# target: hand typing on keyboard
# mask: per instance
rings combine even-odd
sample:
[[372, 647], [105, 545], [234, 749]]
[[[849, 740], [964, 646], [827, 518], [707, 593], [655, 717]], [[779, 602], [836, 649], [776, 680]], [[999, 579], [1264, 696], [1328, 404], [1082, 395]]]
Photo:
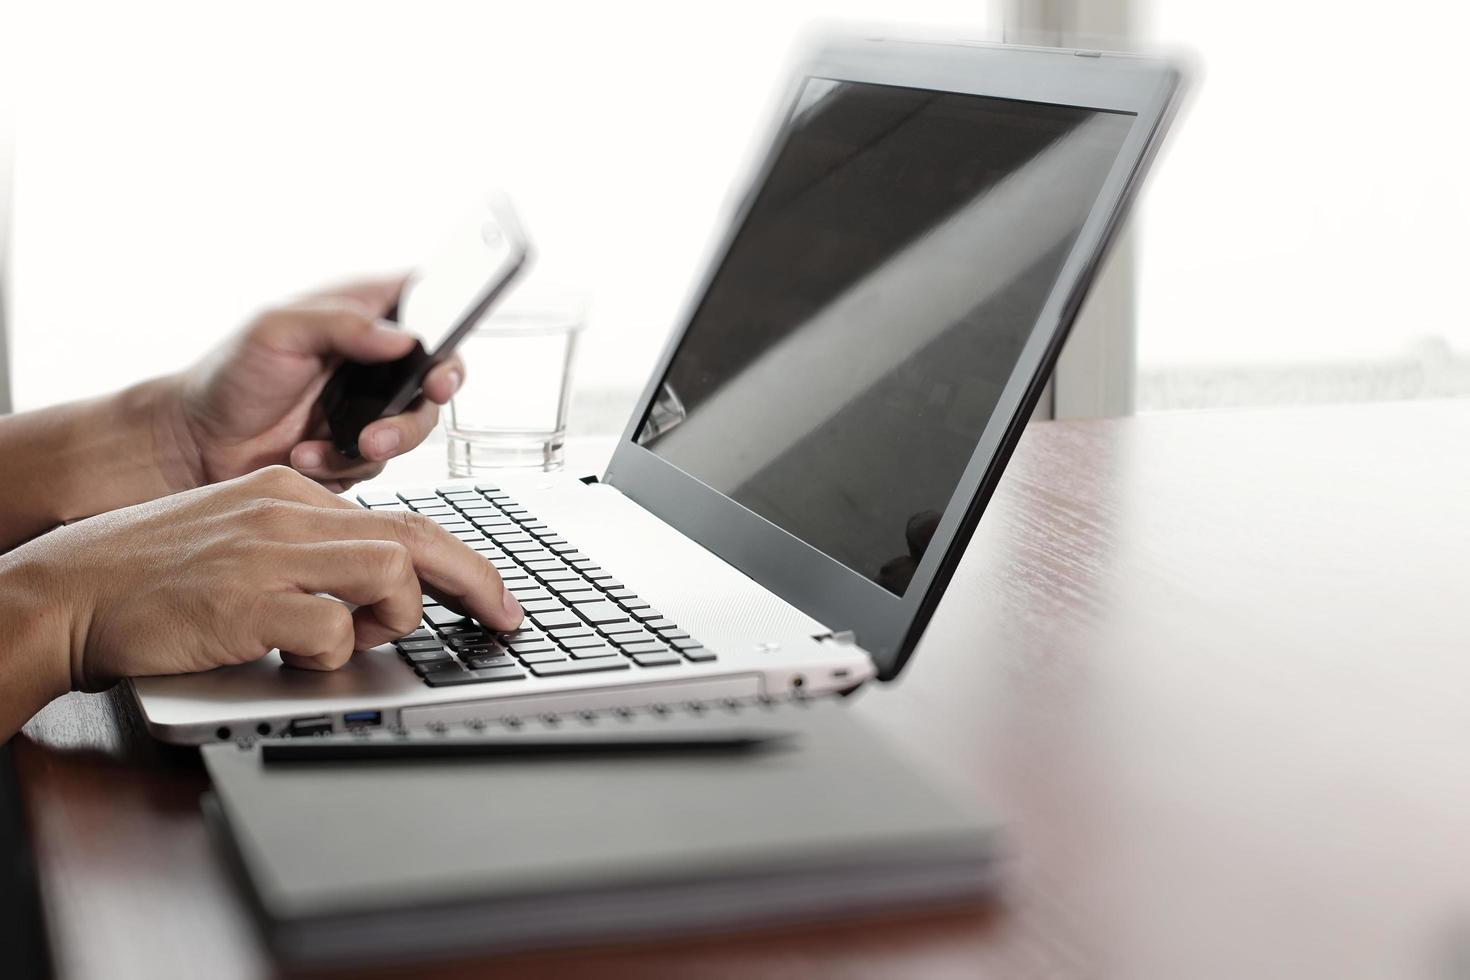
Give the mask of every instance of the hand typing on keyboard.
[[[416, 570], [432, 594], [498, 624], [517, 625], [521, 614], [491, 567], [428, 520], [367, 514], [329, 494], [380, 473], [385, 461], [419, 445], [464, 377], [457, 357], [437, 366], [426, 377], [423, 397], [401, 415], [378, 420], [363, 431], [361, 460], [347, 460], [332, 450], [315, 399], [339, 360], [384, 361], [406, 354], [414, 340], [383, 321], [397, 301], [401, 278], [349, 284], [267, 310], [194, 368], [134, 385], [113, 395], [0, 417], [0, 712], [0, 740], [10, 737], [33, 712], [72, 686], [98, 687], [119, 676], [197, 670], [261, 656], [274, 644], [293, 650], [299, 666], [339, 666], [355, 647], [390, 638], [401, 623], [417, 625], [418, 588], [408, 583]], [[313, 592], [327, 592], [364, 606], [355, 616]], [[58, 531], [47, 529], [99, 514], [107, 515]]]
[[389, 641], [419, 629], [425, 593], [438, 608], [453, 609], [495, 629], [513, 631], [522, 623], [522, 609], [492, 564], [430, 518], [413, 512], [374, 512], [340, 498], [292, 470], [274, 466], [245, 477], [120, 510], [60, 528], [0, 558], [0, 621], [17, 626], [7, 639], [7, 655], [29, 654], [22, 669], [5, 674], [16, 682], [0, 703], [0, 737], [7, 736], [25, 720], [18, 690], [31, 685], [47, 700], [71, 688], [98, 689], [121, 677], [189, 672], [258, 659], [277, 646], [291, 665], [330, 671], [345, 664], [354, 651]]

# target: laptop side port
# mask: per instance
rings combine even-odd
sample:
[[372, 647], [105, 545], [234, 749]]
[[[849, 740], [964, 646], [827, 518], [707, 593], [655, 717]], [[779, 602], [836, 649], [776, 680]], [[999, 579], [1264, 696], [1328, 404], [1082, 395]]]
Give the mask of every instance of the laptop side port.
[[292, 719], [287, 726], [287, 734], [291, 736], [307, 736], [319, 734], [330, 734], [333, 729], [331, 719], [326, 716], [314, 716], [310, 717]]
[[380, 726], [382, 722], [382, 712], [377, 710], [366, 710], [343, 713], [343, 723], [347, 728]]

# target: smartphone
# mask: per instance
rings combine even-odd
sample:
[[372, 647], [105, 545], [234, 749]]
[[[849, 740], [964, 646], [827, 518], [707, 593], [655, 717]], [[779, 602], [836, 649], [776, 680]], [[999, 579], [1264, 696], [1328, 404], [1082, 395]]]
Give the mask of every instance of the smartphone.
[[373, 364], [346, 361], [337, 368], [320, 395], [319, 402], [335, 448], [348, 458], [359, 458], [358, 439], [362, 430], [377, 419], [404, 412], [420, 394], [428, 370], [448, 358], [458, 344], [508, 291], [531, 260], [531, 247], [508, 200], [500, 196], [491, 200], [453, 231], [437, 254], [410, 276], [390, 317], [417, 338], [413, 351], [397, 361]]

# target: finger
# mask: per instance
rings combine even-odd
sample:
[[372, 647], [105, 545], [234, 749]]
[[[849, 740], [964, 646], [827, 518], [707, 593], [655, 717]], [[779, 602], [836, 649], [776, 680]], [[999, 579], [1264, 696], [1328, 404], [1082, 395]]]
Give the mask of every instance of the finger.
[[443, 363], [435, 366], [426, 376], [423, 386], [423, 393], [426, 398], [441, 405], [448, 403], [461, 387], [465, 376], [464, 364], [457, 354]]
[[427, 517], [405, 511], [372, 511], [352, 505], [343, 510], [284, 505], [261, 515], [274, 523], [257, 526], [256, 533], [272, 540], [292, 542], [367, 540], [396, 541], [408, 549], [416, 573], [424, 589], [449, 601], [452, 606], [496, 630], [510, 630], [519, 626], [524, 614], [490, 562]]
[[397, 542], [370, 540], [349, 540], [288, 546], [278, 558], [290, 582], [305, 593], [326, 593], [358, 607], [352, 614], [355, 627], [355, 649], [365, 649], [404, 636], [418, 628], [422, 618], [421, 588], [409, 550]]
[[353, 280], [318, 290], [308, 295], [307, 299], [344, 299], [361, 305], [369, 317], [383, 317], [397, 303], [408, 276], [400, 274]]
[[413, 336], [370, 314], [361, 306], [346, 300], [329, 298], [304, 301], [271, 311], [257, 320], [255, 338], [270, 349], [289, 354], [320, 357], [337, 356], [360, 362], [371, 363], [398, 359], [408, 354], [416, 342]]
[[298, 444], [291, 451], [289, 459], [293, 470], [340, 492], [337, 488], [345, 482], [355, 482], [372, 478], [380, 474], [385, 466], [381, 461], [359, 459], [351, 460], [341, 455], [328, 440], [308, 440]]
[[283, 662], [293, 666], [319, 670], [335, 670], [350, 660], [355, 644], [354, 618], [347, 606], [333, 599], [300, 593], [282, 592], [262, 605], [262, 619], [256, 630], [261, 644], [280, 649]]
[[424, 441], [438, 422], [439, 406], [426, 398], [418, 398], [406, 413], [376, 421], [365, 427], [359, 437], [359, 447], [364, 459], [382, 461], [409, 451]]

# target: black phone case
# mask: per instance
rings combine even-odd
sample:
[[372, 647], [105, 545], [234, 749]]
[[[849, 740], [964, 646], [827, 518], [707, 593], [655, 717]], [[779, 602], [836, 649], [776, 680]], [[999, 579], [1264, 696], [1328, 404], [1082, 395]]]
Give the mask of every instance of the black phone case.
[[329, 429], [332, 443], [337, 450], [350, 459], [361, 458], [357, 440], [365, 427], [385, 415], [401, 411], [417, 397], [433, 359], [418, 342], [407, 356], [395, 361], [373, 364], [346, 361], [338, 367], [322, 391], [319, 401]]

